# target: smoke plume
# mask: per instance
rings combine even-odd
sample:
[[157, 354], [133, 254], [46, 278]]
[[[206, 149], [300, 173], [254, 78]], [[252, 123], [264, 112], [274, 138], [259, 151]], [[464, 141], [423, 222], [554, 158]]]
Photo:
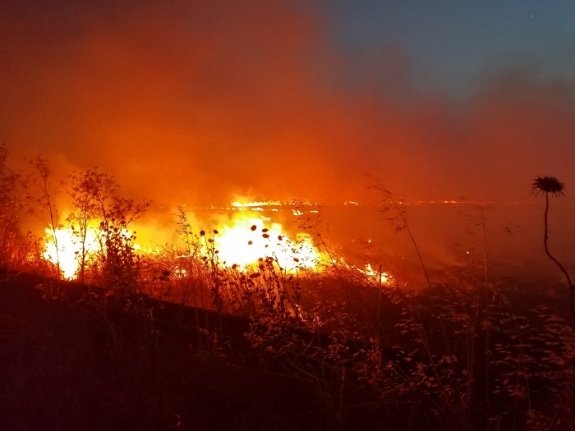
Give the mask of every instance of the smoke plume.
[[414, 95], [410, 88], [411, 63], [407, 48], [392, 45], [373, 48], [354, 57], [342, 55], [331, 31], [329, 13], [313, 2], [267, 1], [240, 2], [170, 1], [87, 2], [23, 0], [6, 2], [0, 22], [1, 57], [0, 68], [0, 140], [19, 156], [41, 154], [75, 170], [96, 166], [113, 175], [129, 195], [152, 199], [159, 206], [227, 203], [237, 195], [286, 200], [294, 198], [332, 202], [377, 199], [367, 189], [370, 174], [395, 193], [416, 200], [470, 199], [515, 201], [528, 198], [530, 181], [537, 175], [555, 175], [568, 184], [575, 184], [575, 174], [568, 162], [573, 159], [575, 96], [569, 84], [547, 82], [518, 69], [497, 70], [463, 101], [454, 102], [440, 94]]

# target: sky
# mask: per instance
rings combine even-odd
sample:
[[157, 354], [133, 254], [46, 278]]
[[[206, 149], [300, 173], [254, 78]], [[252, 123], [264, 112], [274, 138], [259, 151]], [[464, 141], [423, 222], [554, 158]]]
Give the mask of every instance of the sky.
[[220, 204], [241, 196], [254, 199], [299, 199], [335, 203], [347, 200], [373, 201], [369, 185], [376, 181], [396, 194], [409, 200], [467, 199], [472, 200], [521, 201], [530, 199], [530, 184], [537, 175], [555, 175], [566, 184], [566, 195], [575, 180], [575, 32], [575, 2], [563, 0], [485, 1], [458, 0], [424, 1], [329, 0], [177, 1], [128, 0], [124, 1], [2, 0], [0, 19], [0, 143], [5, 143], [13, 157], [44, 155], [62, 172], [97, 167], [115, 177], [128, 195], [153, 200], [158, 207]]
[[358, 51], [395, 46], [410, 58], [418, 88], [425, 92], [442, 92], [452, 97], [464, 99], [480, 87], [483, 79], [500, 67], [522, 67], [545, 78], [573, 79], [575, 72], [575, 3], [568, 1], [513, 0], [497, 1], [452, 0], [436, 1], [415, 0], [407, 1], [387, 1], [368, 0], [357, 2], [336, 0], [327, 2], [334, 12], [334, 26], [339, 46], [352, 58]]

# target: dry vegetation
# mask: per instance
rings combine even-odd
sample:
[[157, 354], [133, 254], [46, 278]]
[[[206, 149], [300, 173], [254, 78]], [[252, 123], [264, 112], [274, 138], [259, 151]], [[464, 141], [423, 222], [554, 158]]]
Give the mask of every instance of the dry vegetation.
[[81, 269], [78, 282], [60, 281], [58, 266], [42, 259], [42, 242], [23, 232], [18, 215], [31, 210], [43, 214], [47, 227], [56, 227], [57, 209], [47, 163], [39, 158], [32, 163], [34, 176], [12, 172], [6, 162], [6, 149], [0, 153], [0, 263], [2, 267], [0, 294], [0, 386], [0, 428], [13, 430], [170, 429], [298, 430], [302, 429], [433, 430], [575, 430], [575, 335], [572, 324], [539, 298], [490, 283], [487, 276], [463, 272], [435, 277], [424, 287], [407, 284], [398, 273], [395, 285], [382, 285], [376, 277], [368, 277], [334, 261], [325, 263], [325, 271], [288, 274], [273, 256], [263, 256], [251, 272], [219, 266], [217, 234], [193, 229], [183, 208], [175, 218], [180, 244], [153, 254], [137, 254], [133, 236], [124, 234], [132, 221], [144, 214], [147, 205], [122, 198], [112, 178], [93, 169], [70, 178], [75, 212], [68, 222], [84, 239], [87, 219], [97, 219], [106, 235], [104, 251], [93, 257], [80, 253]]

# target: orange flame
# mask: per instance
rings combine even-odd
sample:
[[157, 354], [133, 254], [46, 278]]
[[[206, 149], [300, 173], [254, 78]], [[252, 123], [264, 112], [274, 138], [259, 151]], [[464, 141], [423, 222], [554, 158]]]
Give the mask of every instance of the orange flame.
[[[255, 217], [239, 215], [230, 223], [224, 224], [217, 230], [217, 234], [212, 243], [205, 243], [201, 251], [204, 256], [209, 255], [209, 247], [217, 251], [218, 260], [223, 267], [230, 267], [235, 264], [243, 268], [256, 264], [260, 258], [272, 257], [282, 269], [292, 272], [298, 269], [313, 269], [322, 257], [309, 236], [305, 234], [298, 234], [295, 239], [290, 238], [284, 232], [280, 223], [272, 223], [270, 227], [266, 228], [263, 220]], [[59, 228], [55, 229], [45, 228], [45, 250], [43, 258], [59, 266], [64, 278], [69, 279], [75, 278], [79, 268], [82, 249], [82, 239], [70, 228]], [[99, 239], [102, 234], [94, 221], [87, 231], [85, 246], [85, 255], [90, 256], [101, 251], [101, 247]], [[134, 244], [137, 251], [144, 252], [140, 245]]]
[[[86, 261], [89, 261], [91, 257], [102, 251], [103, 236], [104, 234], [96, 221], [92, 220], [87, 227], [85, 240], [82, 240], [79, 233], [70, 227], [53, 229], [49, 228], [45, 228], [45, 250], [43, 254], [43, 258], [59, 267], [63, 277], [69, 280], [75, 279], [80, 268], [83, 248]], [[130, 237], [130, 233], [126, 230], [122, 230], [122, 234], [126, 239]], [[141, 248], [137, 244], [133, 247], [137, 250]], [[84, 247], [81, 246], [84, 241]]]
[[315, 268], [317, 264], [322, 258], [322, 253], [315, 247], [311, 238], [305, 234], [298, 234], [294, 240], [288, 237], [279, 223], [272, 223], [269, 228], [264, 227], [264, 223], [261, 219], [253, 217], [235, 217], [232, 225], [223, 225], [218, 231], [217, 236], [214, 240], [214, 246], [218, 253], [220, 262], [227, 267], [234, 265], [245, 267], [257, 263], [260, 258], [272, 257], [283, 270], [292, 271], [303, 268], [310, 269]]
[[[311, 237], [304, 233], [298, 233], [293, 237], [288, 237], [280, 223], [272, 223], [267, 227], [263, 219], [242, 212], [235, 215], [233, 219], [224, 223], [214, 231], [213, 237], [204, 236], [200, 255], [207, 257], [217, 257], [217, 263], [225, 269], [237, 265], [243, 270], [247, 270], [258, 265], [261, 259], [272, 258], [283, 271], [293, 273], [303, 269], [307, 270], [322, 271], [326, 263], [330, 261], [329, 256], [315, 246]], [[78, 274], [82, 250], [82, 242], [77, 233], [70, 228], [47, 229], [45, 231], [46, 248], [43, 257], [47, 260], [59, 266], [64, 278], [73, 280]], [[89, 257], [101, 251], [101, 231], [94, 220], [87, 230], [85, 245], [85, 254]], [[340, 257], [339, 263], [381, 284], [387, 284], [391, 276], [380, 269], [375, 271], [369, 264], [363, 269], [349, 265]], [[133, 247], [140, 253], [149, 253], [137, 243]]]
[[382, 271], [381, 265], [378, 270], [372, 268], [371, 264], [368, 263], [363, 270], [359, 268], [359, 271], [368, 277], [379, 283], [384, 284], [389, 283], [391, 276], [389, 273]]
[[[76, 233], [70, 228], [59, 228], [55, 229], [45, 228], [45, 241], [46, 243], [43, 258], [59, 266], [61, 272], [65, 279], [75, 279], [80, 265], [80, 261], [82, 250], [82, 242]], [[100, 245], [97, 239], [98, 235], [97, 228], [92, 226], [87, 229], [86, 238], [84, 245], [86, 255], [92, 255], [100, 249]]]

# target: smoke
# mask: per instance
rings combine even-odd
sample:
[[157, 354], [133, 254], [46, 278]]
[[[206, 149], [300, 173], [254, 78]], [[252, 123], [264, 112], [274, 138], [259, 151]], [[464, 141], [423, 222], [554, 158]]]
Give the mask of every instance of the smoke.
[[195, 1], [156, 2], [150, 1], [90, 2], [22, 0], [6, 2], [0, 22], [1, 55], [0, 70], [0, 139], [17, 155], [43, 155], [75, 169], [86, 169], [95, 165], [114, 176], [129, 196], [151, 199], [159, 206], [171, 207], [184, 203], [205, 205], [230, 202], [237, 194], [262, 199], [302, 199], [332, 202], [378, 199], [367, 190], [369, 173], [396, 194], [410, 199], [439, 200], [458, 198], [513, 201], [528, 199], [531, 180], [538, 175], [555, 175], [568, 185], [575, 184], [575, 174], [569, 163], [573, 158], [575, 95], [568, 83], [548, 82], [521, 69], [495, 70], [472, 95], [457, 103], [440, 94], [417, 95], [411, 85], [412, 64], [406, 48], [393, 45], [374, 48], [353, 57], [342, 55], [331, 33], [329, 13], [314, 3], [285, 1], [221, 2]]

